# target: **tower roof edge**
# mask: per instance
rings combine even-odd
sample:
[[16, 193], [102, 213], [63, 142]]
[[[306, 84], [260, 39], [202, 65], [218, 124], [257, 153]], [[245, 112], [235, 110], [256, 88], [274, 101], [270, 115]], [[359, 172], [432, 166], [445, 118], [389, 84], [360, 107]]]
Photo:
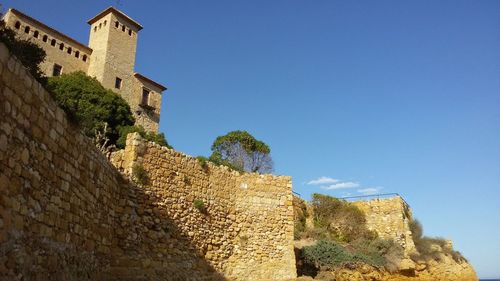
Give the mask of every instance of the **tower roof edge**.
[[99, 13], [95, 16], [86, 22], [90, 25], [97, 21], [106, 15], [110, 13], [114, 13], [119, 15], [133, 25], [139, 30], [140, 30], [144, 27], [136, 21], [131, 18], [127, 15], [119, 10], [111, 6], [104, 10]]

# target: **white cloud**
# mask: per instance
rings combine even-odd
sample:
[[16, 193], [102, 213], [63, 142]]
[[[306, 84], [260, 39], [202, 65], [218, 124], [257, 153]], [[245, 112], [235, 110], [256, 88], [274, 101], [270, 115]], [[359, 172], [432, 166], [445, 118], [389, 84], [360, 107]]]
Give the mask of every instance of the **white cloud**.
[[381, 188], [363, 188], [365, 189], [361, 189], [357, 190], [357, 192], [362, 193], [364, 195], [373, 195], [378, 193], [380, 189]]
[[346, 189], [351, 188], [355, 188], [360, 186], [359, 183], [353, 182], [347, 181], [349, 182], [340, 182], [325, 186], [320, 187], [327, 190]]
[[318, 185], [331, 184], [338, 183], [339, 181], [339, 180], [328, 177], [325, 177], [323, 176], [317, 179], [313, 180], [312, 180], [307, 183], [309, 185]]

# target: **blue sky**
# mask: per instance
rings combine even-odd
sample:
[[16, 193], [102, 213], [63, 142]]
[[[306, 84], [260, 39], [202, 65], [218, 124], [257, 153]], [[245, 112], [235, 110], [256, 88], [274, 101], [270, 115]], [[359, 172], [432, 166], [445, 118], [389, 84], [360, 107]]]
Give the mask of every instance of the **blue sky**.
[[[20, 1], [0, 1], [4, 8], [15, 7], [87, 44], [89, 30], [87, 20], [108, 6], [115, 5], [146, 27], [139, 34], [136, 70], [168, 86], [169, 90], [164, 94], [160, 129], [176, 149], [191, 155], [208, 155], [211, 143], [218, 136], [237, 129], [247, 130], [271, 146], [276, 173], [293, 176], [293, 189], [307, 199], [313, 191], [338, 196], [368, 192], [396, 192], [402, 194], [424, 226], [426, 235], [441, 236], [453, 239], [456, 247], [473, 263], [480, 277], [500, 277], [500, 75], [500, 1], [256, 1], [130, 1]], [[324, 184], [307, 184], [322, 177]]]

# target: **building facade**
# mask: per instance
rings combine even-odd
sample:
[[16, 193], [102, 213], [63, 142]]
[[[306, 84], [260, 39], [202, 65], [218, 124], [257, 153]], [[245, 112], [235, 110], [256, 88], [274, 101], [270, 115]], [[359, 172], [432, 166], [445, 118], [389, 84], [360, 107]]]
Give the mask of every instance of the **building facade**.
[[162, 92], [166, 90], [164, 86], [134, 71], [138, 33], [143, 27], [137, 22], [113, 7], [109, 7], [89, 20], [90, 29], [89, 44], [85, 45], [31, 17], [15, 9], [9, 9], [4, 18], [6, 26], [15, 31], [19, 38], [29, 40], [44, 49], [47, 55], [40, 69], [48, 76], [55, 76], [76, 71], [82, 71], [101, 82], [103, 86], [119, 94], [128, 102], [136, 120], [136, 125], [142, 126], [148, 131], [158, 132]]

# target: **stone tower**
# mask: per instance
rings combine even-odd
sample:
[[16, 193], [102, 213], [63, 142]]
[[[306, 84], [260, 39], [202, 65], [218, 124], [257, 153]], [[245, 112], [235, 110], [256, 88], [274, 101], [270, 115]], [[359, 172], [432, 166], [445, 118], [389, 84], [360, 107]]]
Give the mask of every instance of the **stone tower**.
[[120, 94], [130, 103], [133, 94], [134, 72], [138, 31], [142, 29], [141, 25], [123, 13], [111, 7], [100, 13], [88, 21], [90, 25], [89, 47], [93, 50], [92, 55], [92, 59], [89, 64], [88, 75], [95, 77], [107, 88], [109, 88]]

